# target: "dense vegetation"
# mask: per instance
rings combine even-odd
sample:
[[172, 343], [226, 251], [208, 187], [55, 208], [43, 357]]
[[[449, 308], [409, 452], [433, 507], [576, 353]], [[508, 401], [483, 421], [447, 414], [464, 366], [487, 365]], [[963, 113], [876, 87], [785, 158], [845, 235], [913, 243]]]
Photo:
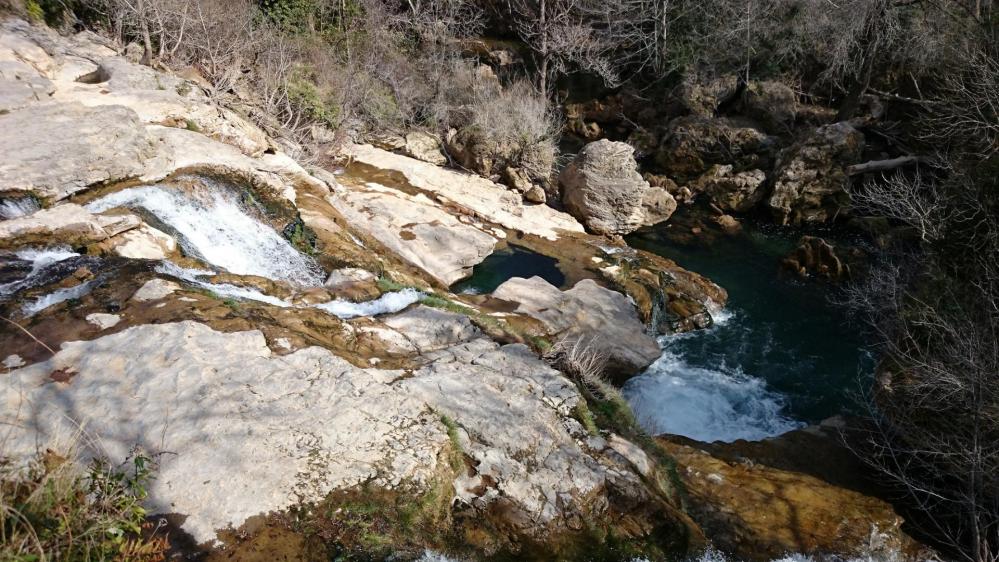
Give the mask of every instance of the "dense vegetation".
[[[916, 157], [918, 165], [871, 175], [853, 187], [858, 211], [909, 227], [914, 235], [885, 244], [874, 268], [850, 290], [851, 303], [874, 324], [882, 359], [881, 376], [870, 397], [876, 423], [870, 459], [925, 516], [916, 520], [950, 553], [973, 561], [999, 560], [999, 193], [999, 13], [990, 0], [507, 0], [73, 0], [29, 0], [16, 7], [55, 26], [99, 28], [124, 43], [138, 42], [146, 64], [196, 67], [217, 97], [245, 111], [300, 158], [321, 161], [347, 139], [421, 130], [438, 133], [459, 164], [474, 166], [451, 148], [472, 146], [501, 164], [475, 165], [481, 173], [498, 174], [512, 166], [551, 189], [561, 125], [560, 106], [568, 79], [585, 74], [609, 89], [631, 89], [653, 106], [688, 85], [731, 79], [740, 91], [763, 79], [789, 85], [797, 100], [832, 108], [835, 121], [855, 119], [894, 156]], [[524, 64], [496, 63], [483, 36], [491, 38]]]

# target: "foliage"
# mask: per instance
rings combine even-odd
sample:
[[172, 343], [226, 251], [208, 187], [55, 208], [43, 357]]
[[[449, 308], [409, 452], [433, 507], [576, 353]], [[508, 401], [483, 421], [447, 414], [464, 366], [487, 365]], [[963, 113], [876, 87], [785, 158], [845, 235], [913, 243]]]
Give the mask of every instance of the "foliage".
[[151, 460], [138, 452], [119, 466], [111, 466], [106, 460], [96, 460], [86, 467], [48, 451], [21, 470], [5, 464], [0, 469], [0, 559], [24, 561], [98, 561], [111, 560], [162, 561], [168, 544], [163, 537], [150, 537], [144, 528], [146, 513], [141, 504], [147, 495], [146, 486], [152, 476]]

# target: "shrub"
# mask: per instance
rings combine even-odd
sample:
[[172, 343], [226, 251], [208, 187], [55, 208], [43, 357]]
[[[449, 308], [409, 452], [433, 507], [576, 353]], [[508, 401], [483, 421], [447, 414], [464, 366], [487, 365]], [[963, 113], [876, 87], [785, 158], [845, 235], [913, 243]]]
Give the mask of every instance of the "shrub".
[[86, 466], [75, 460], [63, 458], [48, 450], [24, 468], [16, 468], [8, 464], [0, 466], [0, 560], [100, 561], [104, 560], [161, 561], [168, 545], [164, 537], [143, 538], [143, 529], [146, 513], [141, 504], [146, 496], [146, 485], [152, 474], [150, 460], [141, 454], [134, 455], [119, 466], [112, 466], [105, 460], [96, 460]]

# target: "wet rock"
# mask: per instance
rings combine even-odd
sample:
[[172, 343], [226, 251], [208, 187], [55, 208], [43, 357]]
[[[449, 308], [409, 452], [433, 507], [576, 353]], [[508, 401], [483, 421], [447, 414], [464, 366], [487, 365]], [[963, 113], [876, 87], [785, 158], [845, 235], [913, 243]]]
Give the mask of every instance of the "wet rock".
[[802, 278], [815, 277], [833, 281], [841, 281], [850, 277], [850, 267], [840, 257], [834, 247], [822, 238], [810, 236], [803, 236], [800, 241], [798, 247], [782, 260], [780, 267]]
[[767, 169], [777, 145], [777, 140], [756, 129], [728, 119], [689, 116], [673, 119], [656, 155], [656, 163], [673, 178], [680, 180], [692, 179], [705, 173], [715, 164], [731, 165], [736, 172], [751, 169]]
[[32, 244], [66, 244], [72, 246], [80, 246], [108, 239], [142, 225], [141, 218], [131, 214], [114, 215], [94, 214], [75, 204], [63, 204], [47, 209], [41, 210], [29, 215], [0, 222], [0, 248], [12, 248]]
[[850, 180], [845, 167], [860, 160], [864, 146], [864, 135], [847, 123], [838, 123], [820, 127], [803, 139], [780, 153], [775, 169], [774, 191], [766, 202], [776, 219], [782, 224], [820, 223], [829, 221], [849, 205], [850, 199], [848, 189]]
[[0, 168], [0, 191], [24, 191], [49, 200], [58, 200], [93, 185], [143, 175], [146, 161], [156, 155], [156, 146], [133, 110], [119, 106], [91, 108], [75, 103], [47, 103], [34, 105], [6, 114], [0, 114], [0, 152], [5, 156]]
[[739, 172], [734, 172], [732, 165], [714, 165], [709, 171], [693, 183], [695, 190], [704, 192], [710, 197], [712, 202], [723, 210], [742, 213], [747, 212], [763, 199], [765, 194], [763, 186], [767, 176], [760, 170], [756, 169]]
[[561, 291], [540, 277], [512, 278], [501, 285], [492, 293], [493, 297], [518, 304], [515, 312], [526, 314], [541, 321], [551, 336], [578, 340], [597, 349], [608, 358], [608, 372], [620, 380], [637, 373], [658, 358], [661, 352], [655, 340], [646, 334], [645, 326], [639, 319], [634, 305], [623, 294], [601, 287], [592, 280], [583, 280], [567, 291]]
[[404, 139], [404, 143], [401, 149], [402, 153], [413, 158], [439, 166], [444, 166], [449, 162], [441, 150], [441, 141], [437, 136], [424, 132], [413, 132], [407, 134]]
[[173, 237], [146, 224], [142, 224], [135, 228], [127, 231], [113, 237], [107, 241], [97, 245], [102, 249], [109, 250], [122, 257], [137, 259], [162, 260], [168, 258], [177, 251], [177, 242]]
[[360, 285], [375, 281], [375, 274], [365, 269], [359, 269], [355, 267], [345, 267], [338, 269], [331, 271], [323, 286], [332, 291], [337, 291], [348, 290], [355, 285]]
[[560, 174], [559, 181], [563, 191], [563, 202], [571, 214], [583, 222], [590, 231], [600, 234], [625, 234], [642, 227], [666, 221], [676, 208], [676, 201], [665, 189], [654, 188], [638, 173], [632, 147], [624, 143], [601, 140], [587, 145]]
[[677, 462], [679, 474], [688, 492], [688, 510], [719, 549], [745, 560], [770, 561], [792, 552], [810, 555], [880, 558], [882, 554], [893, 560], [932, 560], [901, 528], [903, 521], [886, 501], [872, 496], [869, 490], [871, 484], [863, 479], [864, 466], [842, 442], [840, 431], [811, 427], [765, 441], [704, 444], [680, 438], [658, 438], [659, 442]]
[[177, 283], [158, 278], [155, 278], [148, 281], [132, 295], [131, 299], [138, 302], [142, 302], [163, 299], [181, 288]]

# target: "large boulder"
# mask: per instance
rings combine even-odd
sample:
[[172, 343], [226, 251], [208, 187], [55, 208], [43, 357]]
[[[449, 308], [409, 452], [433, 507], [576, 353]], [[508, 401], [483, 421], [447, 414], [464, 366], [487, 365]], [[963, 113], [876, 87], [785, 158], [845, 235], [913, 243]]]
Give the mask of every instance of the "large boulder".
[[634, 149], [626, 143], [614, 142], [604, 139], [586, 145], [572, 162], [561, 173], [559, 179], [563, 192], [563, 202], [569, 212], [583, 222], [591, 232], [602, 234], [626, 234], [642, 227], [665, 221], [676, 210], [676, 200], [664, 189], [652, 187], [637, 170], [637, 164], [633, 156]]
[[821, 223], [829, 221], [849, 205], [849, 177], [845, 168], [861, 159], [865, 136], [848, 123], [842, 122], [820, 127], [800, 141], [780, 153], [775, 169], [774, 189], [767, 202], [776, 219], [783, 224]]
[[670, 176], [680, 181], [696, 178], [717, 164], [730, 165], [737, 171], [752, 169], [768, 169], [778, 140], [757, 129], [728, 119], [688, 116], [674, 119], [670, 124], [656, 155], [656, 163]]
[[661, 352], [656, 340], [647, 334], [645, 325], [640, 321], [634, 304], [623, 294], [602, 287], [592, 280], [583, 280], [567, 291], [561, 291], [540, 277], [535, 276], [529, 279], [513, 278], [500, 285], [491, 295], [496, 298], [517, 304], [516, 312], [531, 316], [544, 324], [550, 336], [578, 340], [603, 354], [608, 360], [608, 373], [619, 381], [642, 370], [658, 358]]

